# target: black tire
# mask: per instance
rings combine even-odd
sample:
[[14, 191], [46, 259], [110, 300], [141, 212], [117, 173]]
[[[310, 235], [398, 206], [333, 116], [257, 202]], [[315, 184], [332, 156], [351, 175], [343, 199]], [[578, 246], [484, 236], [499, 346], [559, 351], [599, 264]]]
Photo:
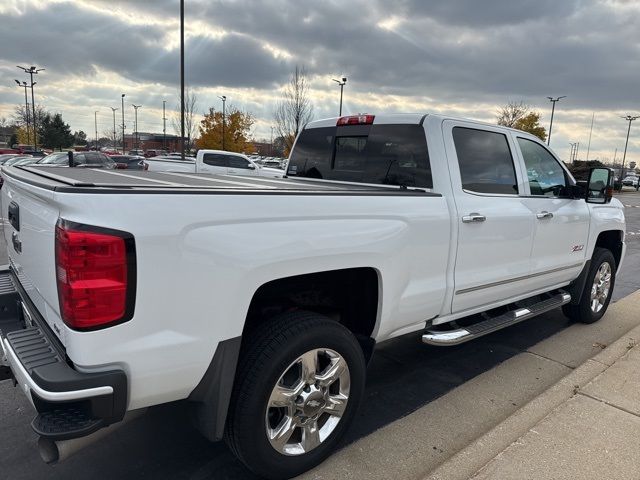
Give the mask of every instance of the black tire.
[[[329, 456], [353, 419], [363, 394], [366, 374], [366, 364], [362, 350], [353, 334], [340, 324], [321, 315], [309, 312], [298, 311], [281, 314], [259, 326], [250, 334], [242, 348], [225, 431], [225, 440], [232, 451], [251, 471], [263, 477], [273, 479], [291, 478], [317, 465]], [[293, 456], [285, 455], [274, 448], [267, 437], [265, 419], [270, 394], [283, 373], [303, 354], [312, 350], [325, 348], [335, 351], [346, 361], [350, 377], [350, 389], [346, 408], [334, 429], [323, 442], [308, 452]]]
[[[576, 305], [567, 305], [563, 306], [563, 313], [569, 318], [574, 321], [589, 324], [596, 322], [604, 315], [609, 305], [615, 284], [616, 263], [613, 254], [607, 249], [596, 247], [592, 257], [589, 271], [587, 275], [584, 288], [582, 292], [580, 303]], [[611, 269], [611, 280], [607, 298], [599, 311], [595, 312], [591, 307], [591, 293], [595, 278], [601, 266], [607, 262]]]

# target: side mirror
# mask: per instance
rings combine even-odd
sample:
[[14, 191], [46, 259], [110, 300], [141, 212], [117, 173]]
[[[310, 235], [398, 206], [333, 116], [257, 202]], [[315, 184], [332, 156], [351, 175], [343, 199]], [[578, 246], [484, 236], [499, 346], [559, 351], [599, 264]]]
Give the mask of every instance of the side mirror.
[[253, 163], [248, 163], [248, 164], [247, 168], [251, 170], [255, 170], [256, 169], [256, 165], [252, 164]]
[[613, 194], [613, 171], [608, 168], [592, 168], [590, 171], [586, 195], [586, 202], [589, 203], [603, 204], [608, 203], [611, 201]]

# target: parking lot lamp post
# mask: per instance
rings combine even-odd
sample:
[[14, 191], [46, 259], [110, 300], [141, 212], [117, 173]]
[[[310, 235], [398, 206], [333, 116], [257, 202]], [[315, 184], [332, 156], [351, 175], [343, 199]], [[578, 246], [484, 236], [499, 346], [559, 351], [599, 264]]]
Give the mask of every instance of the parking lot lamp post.
[[98, 140], [97, 121], [97, 116], [98, 110], [94, 111], [94, 118], [95, 136], [95, 151], [98, 151]]
[[270, 128], [271, 133], [270, 142], [270, 156], [273, 156], [273, 136], [274, 128], [272, 125]]
[[219, 96], [219, 97], [222, 101], [223, 107], [222, 128], [222, 149], [224, 152], [225, 148], [225, 138], [226, 118], [226, 96]]
[[566, 96], [560, 96], [556, 98], [551, 97], [547, 97], [552, 103], [552, 109], [550, 123], [547, 141], [547, 145], [550, 145], [550, 141], [551, 137], [553, 122], [555, 107], [556, 102], [563, 98], [566, 98]]
[[121, 96], [121, 108], [122, 126], [121, 124], [122, 132], [122, 154], [126, 153], [125, 152], [125, 127], [124, 106], [124, 99], [125, 95], [124, 92]]
[[181, 111], [180, 115], [181, 135], [180, 141], [181, 149], [181, 160], [185, 160], [185, 140], [184, 142], [185, 134], [185, 77], [184, 54], [184, 0], [180, 0], [180, 105]]
[[110, 107], [112, 109], [113, 115], [113, 146], [114, 150], [117, 149], [117, 145], [116, 128], [116, 116], [115, 112], [119, 109], [118, 108]]
[[627, 115], [623, 117], [620, 117], [628, 121], [628, 129], [626, 139], [623, 156], [621, 170], [621, 177], [619, 178], [624, 178], [624, 176], [625, 172], [624, 172], [626, 156], [629, 137], [630, 134], [631, 122], [639, 118], [640, 118], [640, 116], [637, 116]]
[[28, 101], [27, 92], [28, 86], [26, 81], [21, 82], [16, 79], [15, 81], [18, 85], [20, 87], [24, 88], [25, 100], [25, 118], [27, 126], [26, 125], [27, 140], [28, 145], [31, 143], [30, 136], [30, 117]]
[[134, 108], [135, 113], [134, 114], [134, 130], [135, 128], [134, 134], [135, 148], [139, 150], [139, 137], [138, 130], [137, 115], [138, 109], [143, 105], [139, 105], [131, 104]]
[[162, 117], [163, 123], [163, 150], [166, 150], [166, 100], [163, 100], [163, 119]]
[[37, 122], [35, 109], [34, 94], [34, 88], [33, 88], [35, 84], [33, 80], [33, 75], [45, 70], [46, 69], [39, 69], [32, 65], [29, 69], [21, 66], [16, 66], [25, 72], [30, 74], [31, 84], [32, 110], [32, 118], [34, 137], [34, 150], [37, 150]]
[[335, 79], [331, 79], [336, 82], [337, 82], [340, 87], [340, 95], [339, 112], [339, 116], [343, 115], [342, 114], [343, 93], [343, 90], [345, 85], [347, 81], [347, 77], [342, 77], [341, 80]]

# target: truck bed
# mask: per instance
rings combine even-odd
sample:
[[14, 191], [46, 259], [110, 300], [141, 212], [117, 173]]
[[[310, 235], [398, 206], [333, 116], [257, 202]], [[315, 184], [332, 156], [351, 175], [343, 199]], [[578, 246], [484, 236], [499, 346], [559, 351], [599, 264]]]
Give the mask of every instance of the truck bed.
[[361, 185], [350, 183], [318, 180], [282, 178], [278, 179], [189, 173], [90, 169], [30, 166], [2, 167], [2, 173], [18, 181], [61, 193], [165, 193], [240, 194], [288, 194], [363, 195], [398, 195], [441, 196], [422, 189], [404, 188], [392, 186]]

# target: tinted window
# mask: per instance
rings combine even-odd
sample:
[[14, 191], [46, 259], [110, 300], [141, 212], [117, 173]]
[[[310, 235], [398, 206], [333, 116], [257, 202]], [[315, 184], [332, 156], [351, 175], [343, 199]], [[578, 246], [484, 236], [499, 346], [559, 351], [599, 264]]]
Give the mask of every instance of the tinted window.
[[219, 167], [227, 167], [227, 161], [225, 155], [206, 153], [203, 156], [203, 162], [208, 165]]
[[459, 127], [454, 127], [453, 132], [453, 137], [459, 164], [463, 189], [478, 193], [501, 194], [514, 194], [518, 193], [517, 183], [513, 161], [506, 136], [504, 134], [481, 130]]
[[400, 185], [432, 188], [432, 181], [427, 146], [423, 127], [419, 125], [402, 125], [349, 126], [308, 129], [302, 132], [294, 148], [288, 167], [288, 174], [305, 177], [379, 184]]
[[79, 165], [83, 165], [87, 163], [87, 159], [84, 153], [79, 153], [81, 154], [74, 154], [73, 157], [74, 164]]
[[542, 195], [554, 197], [561, 193], [562, 188], [566, 186], [566, 179], [564, 171], [558, 162], [547, 149], [535, 142], [524, 138], [518, 138], [518, 143], [522, 153], [527, 172], [528, 181], [532, 195]]
[[249, 169], [249, 162], [245, 159], [241, 157], [234, 156], [229, 155], [227, 156], [228, 166], [231, 168]]

